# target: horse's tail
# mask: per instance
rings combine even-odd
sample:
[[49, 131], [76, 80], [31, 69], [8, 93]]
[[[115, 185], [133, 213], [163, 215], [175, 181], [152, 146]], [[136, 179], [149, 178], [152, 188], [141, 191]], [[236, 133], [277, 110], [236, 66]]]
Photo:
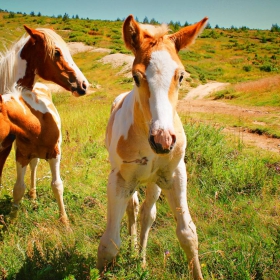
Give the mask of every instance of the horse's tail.
[[13, 141], [14, 143], [15, 137], [14, 135], [10, 135], [3, 141], [7, 140], [8, 142], [4, 149], [0, 151], [0, 184], [1, 186], [1, 181], [3, 168], [7, 158], [11, 152]]

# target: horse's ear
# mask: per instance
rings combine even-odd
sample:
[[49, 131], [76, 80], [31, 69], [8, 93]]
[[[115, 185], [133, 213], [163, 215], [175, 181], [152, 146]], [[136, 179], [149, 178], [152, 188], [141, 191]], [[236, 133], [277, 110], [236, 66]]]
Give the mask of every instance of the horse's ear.
[[35, 43], [36, 40], [40, 37], [40, 38], [42, 37], [42, 33], [39, 31], [35, 29], [30, 28], [26, 25], [24, 25], [24, 27], [26, 31], [30, 36], [33, 42]]
[[141, 29], [139, 24], [137, 23], [132, 15], [129, 15], [126, 19], [123, 25], [123, 37], [126, 47], [130, 50], [135, 54], [137, 50], [140, 45], [143, 38], [143, 33]]
[[199, 36], [206, 26], [208, 21], [208, 17], [206, 17], [199, 22], [193, 25], [188, 26], [183, 28], [177, 32], [171, 35], [169, 35], [169, 39], [173, 41], [175, 45], [177, 52], [181, 49], [186, 47], [194, 43], [195, 39]]

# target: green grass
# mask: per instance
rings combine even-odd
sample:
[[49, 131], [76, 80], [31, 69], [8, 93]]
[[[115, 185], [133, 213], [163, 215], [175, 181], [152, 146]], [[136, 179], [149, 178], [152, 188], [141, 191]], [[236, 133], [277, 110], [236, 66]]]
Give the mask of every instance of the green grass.
[[[101, 85], [95, 88], [95, 93], [77, 99], [65, 92], [52, 95], [61, 117], [63, 138], [62, 150], [61, 173], [65, 189], [64, 196], [66, 208], [70, 221], [70, 229], [66, 230], [58, 221], [58, 208], [50, 187], [50, 171], [47, 163], [41, 160], [38, 170], [38, 197], [34, 203], [26, 195], [23, 200], [16, 220], [10, 220], [12, 192], [15, 176], [14, 153], [9, 157], [3, 173], [2, 186], [0, 190], [0, 279], [57, 280], [99, 279], [95, 269], [98, 244], [106, 224], [106, 194], [107, 178], [110, 171], [108, 156], [104, 143], [104, 135], [112, 101], [118, 94], [131, 88], [131, 80], [116, 75], [119, 69], [112, 69], [110, 65], [101, 65], [99, 60], [104, 54], [88, 52], [75, 55], [74, 59], [92, 85]], [[278, 279], [280, 270], [279, 197], [279, 155], [249, 149], [240, 141], [228, 140], [219, 130], [210, 125], [218, 121], [211, 116], [199, 116], [199, 120], [207, 118], [209, 125], [199, 121], [194, 123], [193, 118], [182, 116], [188, 142], [186, 153], [188, 180], [188, 199], [190, 210], [198, 232], [200, 258], [205, 279]], [[254, 64], [249, 72], [242, 70], [248, 56], [253, 57], [250, 50], [261, 52], [263, 57], [272, 53], [279, 55], [274, 47], [278, 39], [267, 31], [256, 31], [240, 32], [220, 29], [197, 40], [190, 53], [182, 53], [183, 63], [193, 71], [193, 83], [199, 83], [212, 77], [220, 81], [235, 81], [254, 80], [263, 76], [270, 77], [276, 73], [263, 72]], [[130, 250], [130, 239], [127, 235], [127, 220], [123, 219], [121, 233], [123, 244], [115, 266], [109, 268], [102, 279], [189, 279], [189, 273], [185, 256], [175, 236], [175, 222], [163, 196], [157, 203], [158, 215], [151, 230], [147, 251], [147, 267], [142, 269], [139, 255]], [[42, 17], [45, 26], [52, 26], [62, 34], [65, 40], [69, 40], [69, 28], [76, 32], [84, 32], [86, 38], [91, 38], [87, 31], [92, 30], [99, 31], [103, 39], [96, 41], [96, 45], [101, 47], [112, 46], [113, 50], [124, 49], [123, 44], [113, 42], [113, 36], [120, 36], [121, 22], [110, 22], [79, 20], [70, 20], [67, 24], [60, 19]], [[1, 19], [0, 36], [12, 41], [23, 33], [19, 26], [25, 22], [34, 27], [39, 26], [37, 17], [17, 16], [13, 19]], [[144, 189], [140, 189], [140, 201], [144, 200]], [[28, 187], [30, 180], [27, 171], [26, 182]], [[169, 250], [169, 256], [165, 255], [165, 250]], [[233, 48], [236, 55], [232, 57]], [[241, 47], [244, 42], [246, 48]]]

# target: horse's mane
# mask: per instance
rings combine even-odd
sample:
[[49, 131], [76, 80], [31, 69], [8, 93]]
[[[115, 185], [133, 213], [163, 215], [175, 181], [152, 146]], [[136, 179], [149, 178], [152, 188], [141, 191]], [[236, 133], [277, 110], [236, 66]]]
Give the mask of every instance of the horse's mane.
[[11, 90], [12, 87], [15, 81], [16, 69], [17, 69], [16, 60], [16, 56], [18, 52], [23, 46], [26, 43], [28, 38], [24, 35], [21, 39], [14, 43], [10, 49], [7, 49], [2, 52], [0, 52], [0, 94], [2, 94], [10, 90]]
[[[0, 53], [0, 94], [4, 94], [5, 92], [9, 91], [15, 82], [16, 71], [17, 67], [16, 62], [16, 57], [21, 48], [24, 46], [30, 37], [25, 35], [23, 35], [19, 40], [12, 45], [10, 49], [6, 49], [6, 50]], [[54, 31], [50, 29], [42, 28], [36, 29], [41, 32], [45, 35], [46, 50], [46, 54], [50, 55], [50, 57], [53, 57], [55, 52], [55, 42], [60, 42], [63, 47], [67, 48], [65, 41]]]

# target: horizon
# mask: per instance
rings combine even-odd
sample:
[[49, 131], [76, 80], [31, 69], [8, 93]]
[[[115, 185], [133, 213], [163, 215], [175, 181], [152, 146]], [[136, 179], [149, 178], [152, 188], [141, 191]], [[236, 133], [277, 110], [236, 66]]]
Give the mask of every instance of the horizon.
[[221, 28], [229, 28], [233, 27], [237, 28], [246, 27], [250, 29], [270, 30], [273, 25], [279, 25], [280, 0], [269, 0], [264, 3], [260, 0], [235, 0], [234, 3], [222, 0], [212, 0], [210, 4], [207, 0], [202, 0], [194, 3], [189, 0], [176, 0], [171, 3], [165, 0], [155, 0], [152, 2], [148, 0], [133, 3], [127, 0], [120, 1], [106, 0], [102, 1], [86, 0], [63, 0], [59, 1], [53, 0], [49, 0], [47, 5], [42, 0], [25, 0], [27, 1], [18, 0], [8, 1], [0, 0], [0, 9], [9, 12], [27, 14], [34, 12], [35, 15], [41, 14], [42, 16], [55, 17], [66, 14], [71, 18], [77, 15], [81, 19], [116, 21], [118, 19], [124, 20], [130, 13], [141, 22], [146, 18], [150, 21], [154, 19], [160, 23], [178, 22], [183, 26], [187, 21], [190, 25], [199, 21], [206, 16], [209, 18], [209, 23], [212, 28], [218, 26]]

